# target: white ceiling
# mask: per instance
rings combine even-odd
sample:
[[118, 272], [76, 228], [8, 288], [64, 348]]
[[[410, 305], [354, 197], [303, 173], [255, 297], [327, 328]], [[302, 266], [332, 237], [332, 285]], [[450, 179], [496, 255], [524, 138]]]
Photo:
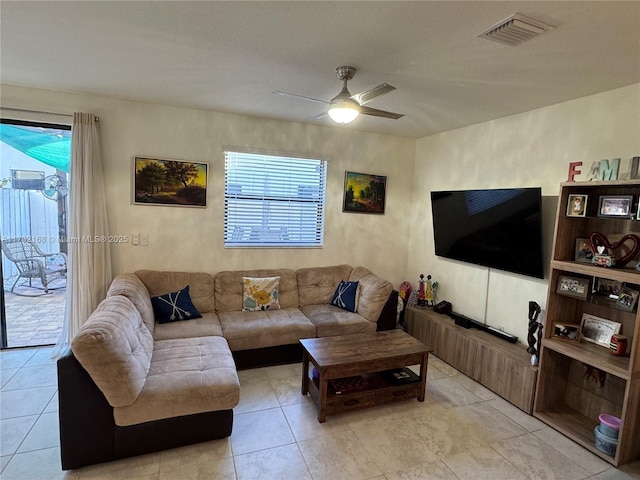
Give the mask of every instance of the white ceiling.
[[[387, 81], [398, 89], [374, 100], [367, 106], [406, 114], [399, 120], [361, 116], [346, 128], [412, 137], [419, 137], [493, 119], [640, 82], [640, 2], [604, 1], [504, 1], [334, 2], [330, 1], [258, 2], [156, 2], [68, 1], [39, 2], [1, 1], [0, 78], [3, 83], [91, 93], [129, 99], [325, 125], [333, 124], [330, 119], [312, 120], [324, 105], [272, 94], [275, 89], [329, 101], [342, 88], [334, 68], [349, 64], [359, 69], [348, 87], [353, 94]], [[557, 28], [516, 47], [509, 47], [475, 36], [515, 12], [549, 23]]]

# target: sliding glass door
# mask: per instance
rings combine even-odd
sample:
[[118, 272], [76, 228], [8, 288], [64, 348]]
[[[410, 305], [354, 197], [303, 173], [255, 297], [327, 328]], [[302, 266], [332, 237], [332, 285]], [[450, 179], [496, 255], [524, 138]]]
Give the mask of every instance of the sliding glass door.
[[0, 119], [0, 156], [2, 160], [0, 167], [0, 207], [2, 214], [0, 229], [2, 241], [2, 302], [0, 332], [1, 348], [7, 348], [55, 344], [61, 332], [64, 316], [66, 273], [68, 191], [71, 142], [71, 126]]

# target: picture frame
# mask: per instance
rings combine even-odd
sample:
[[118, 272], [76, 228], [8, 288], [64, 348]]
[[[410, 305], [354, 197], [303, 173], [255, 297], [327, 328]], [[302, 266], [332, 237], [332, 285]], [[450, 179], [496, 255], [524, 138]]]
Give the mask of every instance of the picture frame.
[[343, 212], [356, 213], [381, 214], [385, 214], [386, 187], [387, 176], [367, 174], [345, 171], [345, 175], [343, 199]]
[[621, 290], [620, 294], [616, 302], [617, 307], [623, 310], [628, 311], [633, 311], [635, 307], [639, 297], [640, 293], [639, 291], [626, 286], [623, 286]]
[[594, 252], [592, 248], [590, 239], [586, 238], [577, 238], [575, 248], [575, 258], [574, 258], [576, 262], [587, 263], [591, 264], [595, 252]]
[[557, 283], [556, 293], [567, 296], [578, 298], [584, 300], [588, 299], [590, 291], [591, 277], [574, 277], [566, 275], [559, 275]]
[[603, 347], [610, 348], [611, 336], [620, 332], [621, 324], [617, 322], [612, 321], [586, 313], [583, 313], [580, 326], [580, 339]]
[[633, 195], [600, 195], [599, 200], [598, 217], [611, 218], [622, 218], [626, 217], [628, 218], [632, 216]]
[[586, 217], [586, 208], [587, 204], [588, 196], [584, 194], [569, 194], [567, 204], [566, 216], [571, 217]]
[[622, 289], [622, 282], [598, 277], [595, 278], [593, 292], [598, 295], [604, 296], [608, 297], [612, 299], [618, 299], [620, 293]]
[[198, 207], [205, 208], [207, 204], [208, 164], [206, 163], [136, 156], [133, 162], [133, 203], [139, 205]]
[[558, 339], [578, 342], [579, 340], [580, 325], [557, 322], [552, 323], [552, 329], [551, 336]]

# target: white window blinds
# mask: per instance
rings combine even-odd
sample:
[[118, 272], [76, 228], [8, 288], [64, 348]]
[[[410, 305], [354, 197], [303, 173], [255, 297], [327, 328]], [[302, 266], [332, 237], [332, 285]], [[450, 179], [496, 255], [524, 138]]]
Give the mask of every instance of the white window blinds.
[[224, 243], [225, 247], [321, 247], [323, 243], [326, 178], [326, 162], [322, 160], [237, 152], [225, 150], [225, 210]]

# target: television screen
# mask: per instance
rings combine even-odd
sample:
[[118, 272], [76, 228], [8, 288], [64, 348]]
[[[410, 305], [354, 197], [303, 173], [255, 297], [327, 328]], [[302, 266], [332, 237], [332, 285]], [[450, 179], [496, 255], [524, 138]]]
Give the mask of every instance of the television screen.
[[435, 253], [439, 256], [538, 278], [544, 278], [544, 270], [542, 248], [541, 188], [515, 188], [507, 189], [440, 191], [431, 192]]

